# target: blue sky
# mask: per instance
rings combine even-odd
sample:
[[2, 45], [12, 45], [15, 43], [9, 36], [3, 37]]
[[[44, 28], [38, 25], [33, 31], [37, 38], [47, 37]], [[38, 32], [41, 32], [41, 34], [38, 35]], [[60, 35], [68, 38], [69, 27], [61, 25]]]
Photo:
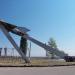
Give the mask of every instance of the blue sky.
[[[31, 31], [29, 33], [31, 36], [45, 43], [45, 42], [47, 43], [50, 37], [53, 37], [55, 39], [59, 49], [64, 51], [70, 55], [75, 55], [75, 0], [0, 0], [0, 18], [3, 19], [8, 22], [13, 24], [17, 24], [19, 26], [23, 26], [29, 28]], [[37, 46], [33, 44], [32, 45], [32, 55], [36, 55], [40, 56], [39, 55], [43, 56], [45, 55], [45, 51], [41, 48], [40, 48]], [[2, 47], [5, 42], [5, 44], [6, 46], [8, 41], [8, 39], [7, 41], [3, 34], [1, 32], [0, 34], [0, 39], [5, 38], [1, 41], [3, 41], [3, 45], [1, 42], [0, 44]], [[16, 39], [18, 43], [18, 39], [16, 37]], [[10, 45], [9, 46], [10, 48]]]

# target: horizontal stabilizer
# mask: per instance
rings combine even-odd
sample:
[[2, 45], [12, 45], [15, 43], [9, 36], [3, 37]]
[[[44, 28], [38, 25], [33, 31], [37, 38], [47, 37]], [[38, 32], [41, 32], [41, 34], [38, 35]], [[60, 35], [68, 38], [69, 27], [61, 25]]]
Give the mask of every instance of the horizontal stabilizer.
[[31, 31], [25, 27], [17, 27], [17, 30], [18, 28], [21, 32], [25, 33], [29, 31]]

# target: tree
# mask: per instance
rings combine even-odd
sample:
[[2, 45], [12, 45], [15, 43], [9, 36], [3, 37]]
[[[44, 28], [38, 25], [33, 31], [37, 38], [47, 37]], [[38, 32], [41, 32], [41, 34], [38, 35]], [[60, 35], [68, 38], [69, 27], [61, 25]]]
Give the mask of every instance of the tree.
[[27, 49], [27, 39], [26, 39], [22, 37], [21, 36], [20, 44], [20, 48], [25, 55], [26, 57]]
[[50, 52], [49, 50], [49, 54], [51, 54], [51, 55], [52, 60], [57, 53], [60, 57], [68, 56], [69, 55], [65, 53], [65, 52], [58, 49], [56, 42], [53, 38], [50, 38], [48, 42], [48, 45], [53, 48], [56, 49], [54, 54], [54, 52]]
[[[48, 45], [52, 48], [53, 48], [57, 49], [57, 45], [55, 40], [52, 38], [50, 38], [48, 42]], [[53, 59], [55, 54], [53, 52], [49, 52], [51, 55], [52, 60]]]
[[57, 48], [56, 41], [52, 38], [50, 38], [49, 42], [48, 40], [48, 45], [53, 48]]

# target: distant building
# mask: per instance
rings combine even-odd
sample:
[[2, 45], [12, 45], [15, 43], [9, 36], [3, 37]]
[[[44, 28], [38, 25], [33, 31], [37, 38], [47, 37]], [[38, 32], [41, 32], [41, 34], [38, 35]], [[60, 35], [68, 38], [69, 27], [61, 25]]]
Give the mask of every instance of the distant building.
[[0, 48], [0, 55], [1, 57], [2, 48]]
[[7, 55], [7, 48], [5, 46], [4, 51], [6, 57]]

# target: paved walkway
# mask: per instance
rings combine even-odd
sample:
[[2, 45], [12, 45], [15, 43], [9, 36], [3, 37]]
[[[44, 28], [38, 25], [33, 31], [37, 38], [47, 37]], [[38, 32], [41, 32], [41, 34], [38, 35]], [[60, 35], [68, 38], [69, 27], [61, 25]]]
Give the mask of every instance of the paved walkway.
[[75, 75], [75, 66], [67, 66], [69, 67], [65, 66], [61, 66], [63, 67], [27, 67], [23, 68], [22, 66], [22, 68], [16, 67], [18, 68], [12, 67], [1, 67], [0, 70], [0, 75]]

